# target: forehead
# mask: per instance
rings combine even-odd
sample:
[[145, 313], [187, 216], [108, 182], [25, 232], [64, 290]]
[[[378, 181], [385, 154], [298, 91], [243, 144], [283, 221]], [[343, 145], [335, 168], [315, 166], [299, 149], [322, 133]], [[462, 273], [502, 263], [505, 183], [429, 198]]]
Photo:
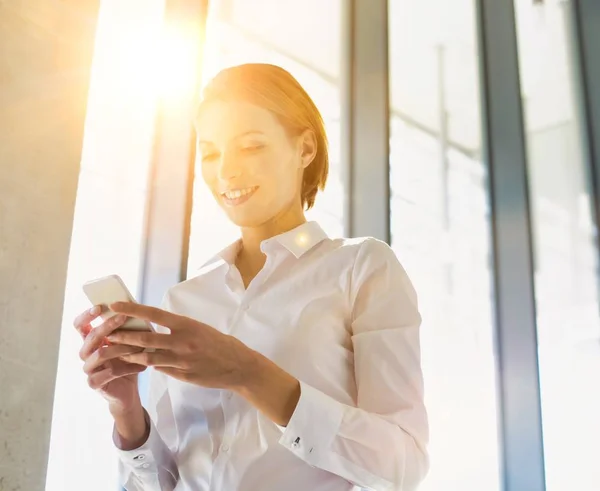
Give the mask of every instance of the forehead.
[[271, 112], [257, 105], [245, 101], [235, 100], [217, 100], [206, 102], [202, 104], [196, 119], [196, 126], [199, 140], [218, 143], [222, 141], [226, 141], [238, 135], [253, 131], [262, 132], [271, 136], [283, 135], [285, 130], [275, 115]]

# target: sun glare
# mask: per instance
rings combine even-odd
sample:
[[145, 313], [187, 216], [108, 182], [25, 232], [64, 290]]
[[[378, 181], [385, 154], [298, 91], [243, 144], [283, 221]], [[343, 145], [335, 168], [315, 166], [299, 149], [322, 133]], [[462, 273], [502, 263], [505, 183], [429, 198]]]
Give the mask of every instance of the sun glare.
[[[194, 98], [201, 39], [194, 16], [166, 22], [164, 0], [103, 0], [99, 14], [90, 83], [81, 166], [65, 296], [64, 312], [55, 395], [46, 486], [46, 491], [60, 491], [84, 488], [88, 491], [118, 490], [116, 458], [112, 441], [112, 420], [103, 399], [88, 388], [78, 355], [81, 341], [72, 327], [72, 318], [87, 305], [80, 285], [88, 279], [115, 272], [121, 276], [132, 290], [136, 292], [140, 275], [140, 247], [144, 232], [147, 178], [152, 157], [157, 108], [170, 108], [176, 122], [185, 117]], [[99, 234], [94, 224], [108, 222], [111, 234]], [[118, 242], [107, 238], [113, 234], [120, 237]]]
[[193, 93], [197, 83], [198, 73], [198, 61], [200, 56], [199, 35], [192, 30], [179, 26], [172, 26], [167, 23], [155, 40], [155, 68], [151, 83], [154, 93], [163, 100], [172, 101], [189, 98]]
[[162, 19], [155, 18], [147, 22], [132, 23], [128, 29], [115, 30], [109, 35], [100, 28], [97, 36], [102, 42], [96, 44], [96, 51], [93, 83], [103, 86], [103, 94], [114, 100], [121, 98], [115, 91], [121, 91], [126, 98], [143, 99], [152, 104], [159, 100], [167, 104], [189, 101], [194, 95], [195, 88], [198, 82], [198, 65], [201, 47], [197, 24], [175, 23], [162, 22]]

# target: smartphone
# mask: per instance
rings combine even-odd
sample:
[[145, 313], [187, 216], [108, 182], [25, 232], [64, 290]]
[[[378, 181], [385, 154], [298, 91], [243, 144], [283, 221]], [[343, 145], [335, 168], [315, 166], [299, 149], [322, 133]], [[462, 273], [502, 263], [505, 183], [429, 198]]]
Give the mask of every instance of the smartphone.
[[[87, 297], [93, 305], [103, 305], [103, 310], [100, 316], [105, 322], [116, 314], [107, 307], [114, 302], [135, 302], [135, 300], [122, 280], [118, 275], [110, 275], [86, 282], [83, 286], [83, 290]], [[154, 331], [153, 326], [148, 322], [144, 320], [130, 317], [119, 329], [141, 331]]]

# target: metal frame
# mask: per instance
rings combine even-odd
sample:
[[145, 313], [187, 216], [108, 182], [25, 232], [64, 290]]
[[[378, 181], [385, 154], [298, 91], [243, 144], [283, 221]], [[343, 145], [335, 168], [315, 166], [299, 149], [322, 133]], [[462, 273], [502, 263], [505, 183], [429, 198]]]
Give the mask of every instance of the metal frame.
[[[596, 0], [574, 0], [569, 2], [573, 19], [572, 26], [572, 31], [574, 39], [574, 54], [579, 65], [582, 90], [580, 104], [580, 112], [584, 120], [585, 131], [587, 138], [586, 147], [588, 162], [587, 169], [589, 173], [593, 197], [593, 208], [596, 230], [600, 230], [600, 89], [600, 57], [597, 50], [600, 45], [600, 3]], [[596, 245], [600, 259], [600, 240], [596, 239]]]
[[[145, 231], [141, 254], [141, 269], [138, 296], [140, 302], [148, 305], [159, 306], [167, 290], [172, 286], [186, 279], [191, 223], [195, 161], [195, 134], [192, 124], [201, 76], [202, 50], [208, 10], [208, 0], [167, 0], [165, 5], [164, 22], [176, 25], [195, 38], [197, 48], [189, 62], [197, 66], [196, 79], [194, 85], [196, 93], [189, 94], [176, 101], [159, 101], [156, 119], [154, 145], [148, 180]], [[148, 378], [145, 372], [139, 376], [139, 389], [143, 404], [148, 398]]]
[[[139, 298], [142, 303], [158, 306], [168, 288], [186, 279], [192, 208], [195, 154], [195, 136], [192, 123], [198, 94], [190, 94], [175, 103], [159, 103], [155, 132], [155, 142], [148, 186], [148, 193], [145, 242], [143, 246], [141, 276]], [[197, 66], [196, 93], [199, 88], [203, 41], [208, 10], [208, 0], [167, 0], [165, 7], [165, 22], [175, 24], [196, 39], [197, 49], [189, 61]]]
[[544, 491], [545, 477], [538, 361], [532, 244], [526, 150], [517, 45], [517, 38], [513, 0], [477, 0], [477, 21], [482, 89], [484, 156], [489, 169], [495, 280], [496, 329], [502, 452], [502, 466], [505, 491]]
[[342, 178], [347, 187], [345, 216], [346, 220], [346, 235], [351, 236], [372, 236], [389, 243], [390, 237], [389, 131], [388, 8], [386, 0], [344, 0], [343, 54], [341, 79], [342, 102], [342, 141], [345, 146], [342, 150], [342, 160], [346, 165], [346, 173]]

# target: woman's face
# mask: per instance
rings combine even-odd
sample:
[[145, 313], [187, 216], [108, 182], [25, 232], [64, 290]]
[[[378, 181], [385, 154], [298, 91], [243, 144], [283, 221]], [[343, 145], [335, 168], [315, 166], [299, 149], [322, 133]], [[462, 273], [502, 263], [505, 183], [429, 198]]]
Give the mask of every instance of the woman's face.
[[313, 160], [316, 149], [313, 133], [307, 131], [297, 137], [290, 137], [278, 119], [270, 111], [244, 101], [212, 101], [204, 104], [197, 121], [198, 149], [203, 178], [217, 201], [234, 223], [241, 227], [257, 227], [297, 206], [302, 210], [301, 197], [302, 170]]

